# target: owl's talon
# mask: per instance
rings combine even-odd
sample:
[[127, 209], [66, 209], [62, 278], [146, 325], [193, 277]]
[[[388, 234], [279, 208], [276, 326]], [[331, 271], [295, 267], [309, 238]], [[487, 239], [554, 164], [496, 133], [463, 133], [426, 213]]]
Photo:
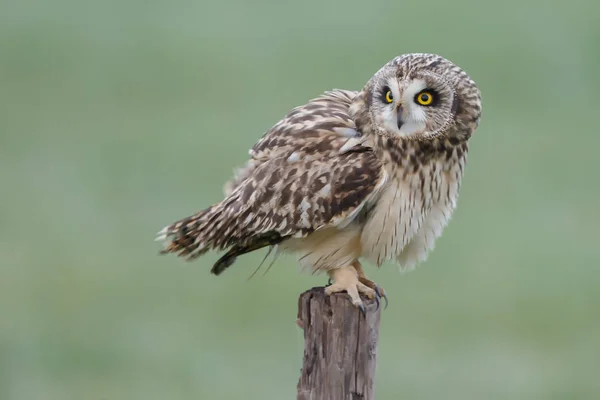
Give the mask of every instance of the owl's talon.
[[[374, 282], [367, 278], [361, 265], [357, 259], [352, 265], [357, 273], [359, 282], [364, 285], [373, 290], [375, 294], [377, 299], [383, 298], [385, 301], [385, 305], [384, 309], [387, 309], [388, 305], [388, 298], [383, 289], [378, 285]], [[379, 300], [378, 303], [379, 306]]]
[[[375, 284], [374, 285], [374, 289], [378, 299], [383, 298], [385, 301], [384, 311], [388, 306], [388, 298], [387, 296], [381, 287]], [[378, 304], [379, 306], [379, 302], [378, 300]]]
[[365, 317], [366, 319], [366, 313], [364, 305], [362, 303], [358, 305], [358, 307], [364, 318]]
[[364, 315], [367, 314], [360, 296], [361, 293], [371, 300], [376, 297], [375, 291], [360, 282], [359, 282], [356, 270], [350, 266], [333, 269], [328, 272], [333, 282], [331, 285], [325, 288], [325, 294], [329, 295], [340, 292], [346, 291], [351, 300], [352, 304], [359, 308]]

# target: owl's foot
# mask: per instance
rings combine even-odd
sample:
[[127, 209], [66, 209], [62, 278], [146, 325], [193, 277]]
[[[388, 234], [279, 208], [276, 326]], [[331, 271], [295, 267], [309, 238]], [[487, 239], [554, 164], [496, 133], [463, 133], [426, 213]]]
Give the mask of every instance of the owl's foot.
[[370, 288], [374, 290], [378, 300], [382, 298], [385, 300], [385, 310], [388, 305], [388, 298], [383, 288], [374, 282], [367, 278], [365, 274], [359, 261], [354, 261], [353, 266], [357, 272], [359, 282]]
[[388, 298], [383, 288], [365, 277], [359, 277], [359, 282], [372, 289], [373, 289], [376, 295], [376, 298], [378, 305], [381, 298], [385, 301], [385, 304], [384, 309], [387, 309], [388, 305]]
[[360, 297], [360, 293], [370, 299], [375, 298], [376, 294], [375, 290], [360, 282], [358, 276], [356, 269], [351, 266], [347, 266], [328, 271], [328, 273], [333, 282], [331, 285], [325, 288], [325, 294], [328, 295], [335, 293], [346, 291], [354, 305], [359, 308], [363, 315], [366, 315], [365, 309], [362, 301]]

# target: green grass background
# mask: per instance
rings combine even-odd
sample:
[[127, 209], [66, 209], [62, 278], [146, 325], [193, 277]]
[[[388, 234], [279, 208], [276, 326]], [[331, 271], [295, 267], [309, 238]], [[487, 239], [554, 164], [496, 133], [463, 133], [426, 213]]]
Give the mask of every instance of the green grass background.
[[158, 256], [153, 234], [164, 225], [221, 199], [221, 186], [258, 138], [291, 108], [333, 87], [360, 89], [373, 72], [394, 56], [408, 52], [437, 52], [463, 66], [482, 88], [484, 117], [473, 140], [458, 211], [425, 266], [404, 276], [392, 265], [367, 272], [388, 291], [391, 303], [382, 320], [377, 377], [377, 399], [600, 399], [600, 188], [598, 106], [600, 59], [600, 3], [593, 1], [512, 0], [491, 2], [473, 0], [389, 1], [141, 1], [9, 0], [0, 5], [0, 394], [1, 400], [129, 399], [294, 399], [303, 350], [302, 334], [294, 324], [298, 294], [326, 279], [301, 274], [291, 257], [281, 259], [266, 276], [246, 281], [264, 254], [248, 255], [219, 279], [208, 273], [214, 254], [189, 264], [175, 258]]

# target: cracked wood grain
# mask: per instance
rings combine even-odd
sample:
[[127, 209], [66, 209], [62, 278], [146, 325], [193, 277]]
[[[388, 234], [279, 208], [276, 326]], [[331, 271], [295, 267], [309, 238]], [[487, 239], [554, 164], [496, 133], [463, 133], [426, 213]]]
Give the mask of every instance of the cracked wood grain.
[[304, 292], [299, 299], [297, 324], [304, 330], [305, 346], [302, 371], [297, 388], [297, 400], [375, 400], [375, 374], [381, 307], [377, 308], [376, 301], [364, 299], [366, 311], [366, 318], [351, 303], [345, 293], [338, 293], [331, 296], [324, 295], [324, 287], [317, 287]]

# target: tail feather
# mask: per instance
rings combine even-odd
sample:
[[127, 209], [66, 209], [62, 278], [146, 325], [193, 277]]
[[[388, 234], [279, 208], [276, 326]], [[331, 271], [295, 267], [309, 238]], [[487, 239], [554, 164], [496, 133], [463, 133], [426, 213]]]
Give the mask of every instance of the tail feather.
[[222, 208], [217, 206], [212, 206], [198, 213], [175, 222], [167, 226], [157, 233], [156, 241], [164, 241], [165, 248], [159, 252], [162, 254], [175, 253], [181, 257], [186, 256], [190, 259], [193, 259], [215, 247], [215, 239], [214, 230], [209, 229], [218, 218], [222, 212]]
[[238, 256], [264, 247], [276, 245], [283, 240], [282, 236], [275, 232], [256, 234], [257, 215], [249, 209], [239, 209], [239, 202], [231, 196], [223, 201], [191, 216], [182, 219], [167, 226], [157, 233], [156, 241], [164, 241], [165, 247], [159, 254], [173, 253], [188, 260], [193, 260], [211, 250], [219, 251], [228, 249], [227, 253], [217, 261], [211, 271], [214, 275], [218, 275], [234, 263]]

